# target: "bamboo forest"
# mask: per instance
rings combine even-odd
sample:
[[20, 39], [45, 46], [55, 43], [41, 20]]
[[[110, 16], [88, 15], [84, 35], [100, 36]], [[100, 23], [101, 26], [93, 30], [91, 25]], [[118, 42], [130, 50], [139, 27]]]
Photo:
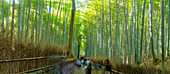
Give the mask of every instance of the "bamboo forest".
[[[170, 0], [0, 0], [0, 74], [41, 74], [170, 74]], [[88, 60], [90, 62], [88, 65]]]

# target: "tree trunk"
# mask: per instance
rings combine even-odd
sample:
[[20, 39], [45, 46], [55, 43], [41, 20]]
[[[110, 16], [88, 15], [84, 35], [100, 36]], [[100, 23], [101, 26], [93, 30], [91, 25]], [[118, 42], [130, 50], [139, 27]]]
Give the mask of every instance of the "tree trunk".
[[78, 36], [77, 40], [78, 44], [78, 53], [77, 58], [79, 58], [80, 54], [80, 41]]
[[71, 47], [72, 49], [72, 42], [73, 28], [74, 20], [76, 8], [75, 10], [75, 0], [72, 0], [72, 12], [70, 26], [70, 31], [69, 38], [70, 36], [69, 40], [68, 53], [69, 57], [73, 57], [72, 54]]

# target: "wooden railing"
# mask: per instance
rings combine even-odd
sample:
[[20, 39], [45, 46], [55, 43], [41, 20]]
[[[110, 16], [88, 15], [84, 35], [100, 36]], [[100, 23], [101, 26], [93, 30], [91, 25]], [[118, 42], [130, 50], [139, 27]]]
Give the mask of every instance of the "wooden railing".
[[33, 72], [44, 69], [45, 68], [51, 67], [57, 65], [57, 62], [63, 60], [64, 60], [68, 57], [64, 56], [61, 56], [56, 55], [52, 56], [38, 57], [29, 58], [25, 58], [13, 59], [4, 60], [0, 60], [0, 73], [5, 74], [21, 73], [26, 73]]
[[56, 56], [50, 56], [40, 57], [26, 58], [14, 59], [4, 60], [0, 60], [0, 63], [15, 62], [22, 61], [29, 61], [34, 60], [47, 59], [54, 59], [52, 60], [57, 59], [66, 59], [66, 56], [60, 56], [54, 55]]
[[[74, 62], [76, 60], [74, 58], [70, 58], [66, 59], [67, 58], [63, 58], [62, 57], [63, 61], [59, 61], [59, 59], [57, 64], [55, 64], [47, 66], [34, 69], [22, 72], [17, 73], [17, 74], [30, 73], [42, 70], [50, 68], [57, 66], [61, 63], [66, 62]], [[53, 59], [55, 58], [51, 58], [49, 59]]]

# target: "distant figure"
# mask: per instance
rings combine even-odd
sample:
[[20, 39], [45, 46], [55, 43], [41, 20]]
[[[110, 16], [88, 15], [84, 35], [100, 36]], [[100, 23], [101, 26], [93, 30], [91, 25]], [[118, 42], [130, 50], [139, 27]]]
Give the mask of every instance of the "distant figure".
[[83, 64], [81, 64], [83, 67], [84, 60], [83, 56], [82, 58], [81, 56], [81, 63]]
[[86, 63], [87, 59], [85, 58], [83, 62], [83, 67], [87, 66], [86, 65]]
[[111, 67], [109, 61], [109, 59], [107, 59], [105, 60], [106, 66], [105, 65], [106, 69], [105, 74], [111, 74]]
[[96, 68], [98, 71], [101, 67], [102, 69], [101, 63], [99, 62], [97, 62], [96, 67]]
[[81, 67], [81, 60], [79, 59], [77, 59], [77, 66], [80, 67]]
[[90, 59], [86, 61], [86, 74], [91, 74], [92, 65], [91, 60], [92, 59]]
[[81, 61], [82, 60], [85, 58], [81, 57]]
[[89, 65], [91, 62], [91, 58], [90, 58], [86, 61], [86, 65]]

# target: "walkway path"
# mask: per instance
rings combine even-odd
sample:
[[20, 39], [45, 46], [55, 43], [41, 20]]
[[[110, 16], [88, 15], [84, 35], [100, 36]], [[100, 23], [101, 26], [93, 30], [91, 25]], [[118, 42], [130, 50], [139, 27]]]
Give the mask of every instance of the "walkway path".
[[[86, 74], [85, 71], [84, 69], [83, 71], [83, 68], [74, 67], [74, 74]], [[103, 74], [103, 70], [92, 70], [92, 74]]]

